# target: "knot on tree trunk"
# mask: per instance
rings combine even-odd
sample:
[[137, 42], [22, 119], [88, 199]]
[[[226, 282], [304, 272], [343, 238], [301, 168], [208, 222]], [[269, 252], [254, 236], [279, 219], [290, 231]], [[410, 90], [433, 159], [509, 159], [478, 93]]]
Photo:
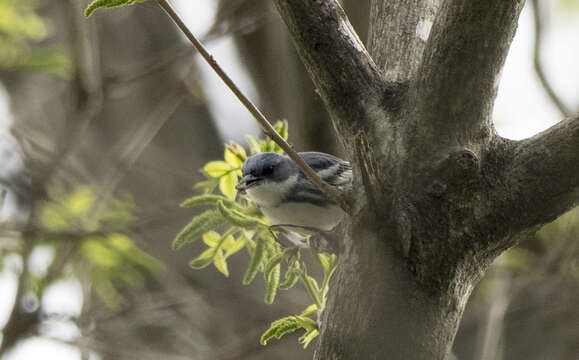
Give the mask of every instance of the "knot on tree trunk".
[[429, 181], [425, 188], [428, 193], [434, 197], [441, 197], [448, 191], [452, 191], [466, 186], [479, 177], [480, 171], [480, 160], [476, 153], [468, 149], [462, 149], [448, 155], [433, 171], [432, 175], [425, 178]]

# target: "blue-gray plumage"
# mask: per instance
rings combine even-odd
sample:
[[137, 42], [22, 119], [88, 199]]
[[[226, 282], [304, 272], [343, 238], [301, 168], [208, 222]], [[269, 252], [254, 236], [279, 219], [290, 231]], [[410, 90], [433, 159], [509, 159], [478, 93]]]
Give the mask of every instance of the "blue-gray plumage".
[[[344, 213], [339, 206], [330, 200], [309, 181], [294, 161], [288, 157], [275, 153], [261, 153], [248, 158], [242, 168], [243, 176], [236, 187], [242, 195], [246, 193], [273, 225], [290, 225], [327, 230], [331, 230], [341, 219]], [[351, 167], [349, 163], [329, 154], [317, 152], [303, 152], [299, 154], [310, 167], [325, 181], [330, 185], [342, 188], [350, 184], [352, 177]]]

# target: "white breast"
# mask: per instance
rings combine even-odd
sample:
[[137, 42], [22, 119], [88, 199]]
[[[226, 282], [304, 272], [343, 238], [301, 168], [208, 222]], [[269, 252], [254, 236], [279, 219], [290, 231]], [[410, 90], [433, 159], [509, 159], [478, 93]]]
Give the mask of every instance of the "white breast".
[[289, 203], [283, 203], [276, 207], [261, 206], [261, 211], [270, 221], [272, 225], [294, 225], [318, 229], [328, 231], [334, 228], [340, 221], [344, 214], [340, 207], [334, 205], [326, 207], [322, 207], [307, 203], [301, 203], [291, 202]]
[[270, 221], [271, 225], [293, 225], [319, 229], [328, 231], [335, 227], [344, 215], [343, 211], [337, 206], [333, 205], [325, 207], [303, 202], [282, 202], [284, 193], [285, 195], [297, 181], [297, 175], [291, 177], [283, 182], [269, 182], [247, 189], [247, 194], [259, 207], [262, 212]]

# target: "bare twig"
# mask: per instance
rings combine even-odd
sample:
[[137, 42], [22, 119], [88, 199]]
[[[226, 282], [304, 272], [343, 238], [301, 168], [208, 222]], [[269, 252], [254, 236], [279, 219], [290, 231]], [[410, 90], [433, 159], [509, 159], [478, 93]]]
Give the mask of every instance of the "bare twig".
[[121, 151], [118, 162], [104, 177], [105, 180], [101, 187], [97, 201], [88, 217], [93, 220], [98, 218], [99, 214], [108, 206], [112, 197], [118, 186], [127, 173], [132, 167], [146, 148], [182, 102], [185, 96], [183, 85], [177, 84], [165, 94], [161, 101], [151, 113], [136, 132], [129, 135], [129, 139], [122, 143], [127, 145]]
[[99, 58], [96, 54], [97, 34], [94, 24], [86, 24], [77, 14], [81, 13], [80, 4], [74, 0], [66, 0], [65, 9], [70, 12], [71, 25], [73, 29], [73, 53], [75, 68], [74, 85], [78, 94], [75, 100], [75, 111], [69, 120], [61, 139], [61, 145], [57, 150], [52, 161], [40, 176], [40, 180], [47, 185], [54, 175], [62, 166], [68, 156], [75, 151], [82, 137], [101, 110], [103, 98], [102, 89], [102, 76], [100, 69]]
[[6, 199], [7, 190], [5, 189], [0, 189], [0, 212], [3, 208], [5, 199]]
[[531, 0], [534, 22], [534, 39], [533, 60], [535, 72], [544, 90], [549, 98], [557, 108], [561, 114], [565, 117], [570, 115], [571, 111], [562, 101], [556, 93], [547, 77], [546, 77], [541, 60], [543, 31], [542, 17], [540, 12], [540, 8], [539, 0]]
[[243, 93], [233, 81], [217, 63], [213, 57], [187, 27], [176, 12], [166, 0], [156, 0], [190, 41], [210, 66], [236, 96], [257, 121], [266, 135], [268, 136], [285, 151], [292, 160], [294, 160], [310, 181], [330, 199], [338, 204], [346, 213], [350, 213], [350, 204], [342, 194], [336, 189], [322, 180], [315, 172], [279, 134], [275, 130], [271, 124], [261, 112]]

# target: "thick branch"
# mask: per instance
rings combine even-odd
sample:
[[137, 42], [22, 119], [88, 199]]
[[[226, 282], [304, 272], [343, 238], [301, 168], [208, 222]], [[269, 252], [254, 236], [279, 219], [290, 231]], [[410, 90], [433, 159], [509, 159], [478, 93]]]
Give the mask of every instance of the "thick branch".
[[334, 120], [342, 136], [352, 135], [355, 131], [343, 132], [344, 128], [356, 128], [369, 118], [367, 112], [370, 105], [380, 103], [384, 96], [385, 87], [379, 71], [352, 27], [339, 3], [335, 0], [308, 1], [304, 0], [275, 0], [276, 5], [291, 34], [297, 49], [322, 98], [331, 112]]
[[579, 115], [560, 122], [547, 130], [531, 138], [521, 141], [516, 146], [513, 159], [505, 176], [505, 188], [498, 196], [497, 203], [503, 203], [500, 213], [515, 222], [513, 230], [522, 230], [542, 225], [553, 220], [577, 204], [579, 199]]
[[414, 77], [422, 59], [422, 55], [439, 7], [441, 0], [371, 0], [370, 23], [368, 49], [379, 68], [383, 70], [385, 78], [389, 81], [404, 82]]
[[500, 73], [515, 31], [524, 0], [450, 0], [444, 2], [438, 14], [424, 52], [424, 57], [412, 93], [416, 102], [416, 123], [417, 138], [426, 140], [426, 144], [437, 144], [443, 148], [471, 142], [479, 142], [490, 135], [492, 109]]

